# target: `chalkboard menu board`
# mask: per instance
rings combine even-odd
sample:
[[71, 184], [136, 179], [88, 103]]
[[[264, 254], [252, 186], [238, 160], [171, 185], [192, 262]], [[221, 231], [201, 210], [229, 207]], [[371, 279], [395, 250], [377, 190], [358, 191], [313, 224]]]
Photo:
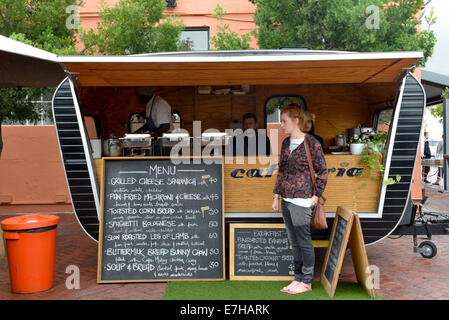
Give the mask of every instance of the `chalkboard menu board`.
[[253, 279], [262, 280], [291, 280], [293, 273], [293, 259], [284, 224], [230, 224], [230, 280], [249, 280]]
[[98, 269], [98, 282], [133, 282], [190, 279], [188, 280], [224, 280], [224, 253], [223, 176], [222, 162], [209, 164], [202, 160], [198, 163], [185, 163], [175, 164], [168, 158], [139, 158], [117, 158], [103, 159], [104, 178], [102, 182], [99, 258]]
[[351, 231], [354, 216], [354, 212], [340, 205], [337, 209], [336, 215], [334, 220], [332, 230], [329, 241], [330, 241], [329, 246], [327, 249], [321, 275], [321, 282], [331, 298], [333, 297], [337, 283], [348, 241]]
[[327, 264], [325, 270], [324, 274], [328, 281], [332, 282], [335, 272], [340, 254], [343, 241], [345, 234], [347, 224], [346, 220], [342, 219], [337, 216], [335, 233], [333, 239], [331, 247]]

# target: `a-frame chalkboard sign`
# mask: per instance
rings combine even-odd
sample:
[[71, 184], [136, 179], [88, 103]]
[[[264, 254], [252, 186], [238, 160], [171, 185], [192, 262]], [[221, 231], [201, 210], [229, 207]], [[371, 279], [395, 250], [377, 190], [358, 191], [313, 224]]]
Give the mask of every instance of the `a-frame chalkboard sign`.
[[337, 210], [331, 233], [329, 245], [327, 249], [321, 275], [321, 283], [330, 297], [334, 297], [335, 292], [346, 249], [349, 242], [353, 263], [358, 282], [362, 285], [370, 296], [374, 299], [375, 295], [372, 283], [366, 250], [359, 218], [357, 214], [345, 207], [339, 206]]

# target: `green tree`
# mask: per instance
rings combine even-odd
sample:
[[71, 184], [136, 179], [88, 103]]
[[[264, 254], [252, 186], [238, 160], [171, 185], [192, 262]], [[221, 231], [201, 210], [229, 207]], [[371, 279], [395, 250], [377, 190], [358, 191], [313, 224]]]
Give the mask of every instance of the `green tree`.
[[443, 121], [443, 104], [439, 104], [439, 105], [433, 107], [429, 109], [431, 115], [438, 119], [438, 120], [441, 124]]
[[165, 17], [163, 14], [167, 4], [165, 0], [119, 0], [115, 7], [109, 8], [102, 1], [102, 10], [99, 15], [101, 19], [97, 24], [97, 31], [80, 29], [80, 38], [84, 44], [84, 52], [90, 54], [103, 54], [116, 55], [135, 54], [166, 51], [176, 51], [180, 48], [184, 48], [185, 44], [181, 43], [179, 37], [184, 28], [183, 22], [172, 17]]
[[449, 88], [447, 87], [446, 87], [441, 96], [441, 97], [445, 99], [449, 99]]
[[230, 30], [229, 24], [223, 23], [223, 16], [226, 15], [226, 11], [219, 5], [217, 5], [214, 10], [213, 16], [219, 21], [217, 27], [218, 31], [216, 35], [212, 36], [210, 41], [213, 46], [215, 50], [246, 50], [250, 48], [249, 42], [255, 33], [255, 29], [249, 33], [240, 35], [237, 33]]
[[[76, 47], [76, 29], [68, 28], [66, 23], [72, 13], [68, 8], [71, 6], [81, 5], [81, 0], [31, 0], [27, 1], [7, 0], [0, 0], [0, 34], [50, 52], [58, 54], [74, 54], [77, 52]], [[0, 90], [0, 158], [3, 147], [3, 142], [1, 132], [1, 126], [6, 120], [23, 122], [27, 120], [36, 121], [38, 120], [42, 111], [32, 102], [37, 100], [45, 93], [55, 89], [43, 88], [35, 88], [31, 89], [21, 88], [4, 88]], [[51, 112], [49, 106], [44, 112]]]
[[257, 6], [254, 17], [254, 21], [258, 27], [257, 34], [259, 48], [272, 49], [283, 47], [307, 47], [319, 50], [336, 50], [365, 52], [382, 51], [412, 51], [419, 50], [424, 52], [423, 63], [432, 55], [436, 40], [434, 33], [430, 30], [430, 26], [436, 22], [432, 12], [427, 19], [429, 23], [429, 29], [419, 32], [416, 27], [421, 23], [417, 17], [419, 10], [423, 4], [423, 0], [338, 0], [292, 0], [288, 1], [270, 0], [249, 0]]
[[[443, 123], [444, 107], [442, 103], [429, 109], [430, 113], [436, 118], [437, 118], [440, 123]], [[449, 88], [447, 87], [446, 87], [441, 96], [444, 99], [449, 99]]]

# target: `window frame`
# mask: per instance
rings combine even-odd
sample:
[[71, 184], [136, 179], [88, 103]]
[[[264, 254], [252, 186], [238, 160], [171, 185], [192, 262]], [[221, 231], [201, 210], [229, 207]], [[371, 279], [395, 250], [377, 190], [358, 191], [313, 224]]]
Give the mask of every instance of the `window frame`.
[[[208, 27], [187, 27], [182, 31], [207, 31], [207, 51], [210, 51], [210, 28]], [[194, 51], [205, 51], [203, 50], [191, 50]]]

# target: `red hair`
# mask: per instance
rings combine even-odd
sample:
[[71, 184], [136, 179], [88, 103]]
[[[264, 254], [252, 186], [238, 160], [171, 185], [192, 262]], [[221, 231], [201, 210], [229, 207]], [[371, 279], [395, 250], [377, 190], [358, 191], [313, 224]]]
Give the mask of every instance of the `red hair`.
[[281, 115], [285, 113], [286, 113], [288, 117], [292, 119], [297, 118], [298, 120], [298, 124], [299, 128], [302, 132], [306, 132], [307, 126], [307, 121], [308, 119], [305, 114], [303, 110], [298, 104], [294, 103], [290, 103], [288, 106], [284, 107], [281, 111]]

